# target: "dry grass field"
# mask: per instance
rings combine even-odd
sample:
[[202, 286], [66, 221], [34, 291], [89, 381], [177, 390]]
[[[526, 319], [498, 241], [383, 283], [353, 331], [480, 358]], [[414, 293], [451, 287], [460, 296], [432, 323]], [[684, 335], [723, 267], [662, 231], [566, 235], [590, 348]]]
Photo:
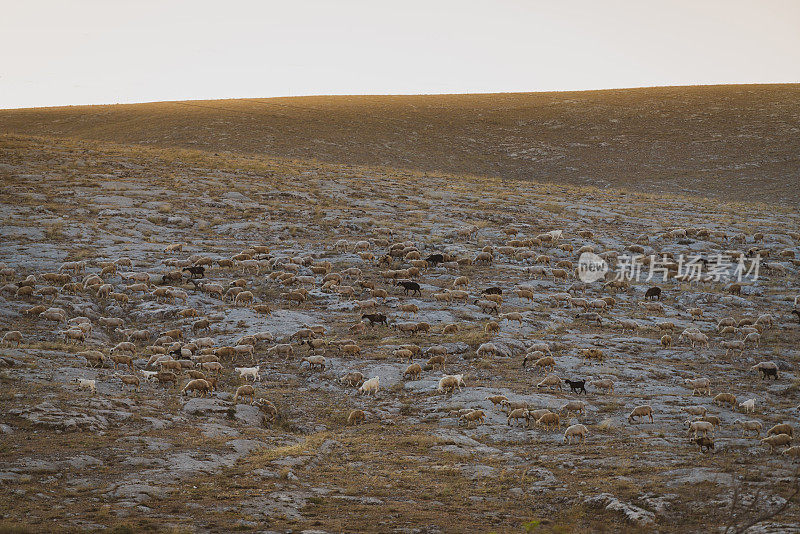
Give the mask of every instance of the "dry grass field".
[[796, 205], [800, 200], [796, 185], [800, 180], [800, 84], [652, 88], [577, 92], [418, 96], [335, 96], [178, 102], [107, 106], [88, 106], [0, 111], [0, 133], [66, 137], [123, 143], [318, 160], [329, 163], [375, 165], [422, 171], [433, 171], [555, 183], [710, 196], [721, 199], [750, 200]]
[[[791, 312], [800, 293], [800, 214], [797, 209], [797, 86], [736, 86], [516, 95], [270, 99], [0, 111], [0, 339], [0, 532], [560, 532], [799, 532], [798, 458], [787, 453], [800, 432], [800, 322]], [[583, 246], [604, 254], [613, 267], [615, 254], [764, 256], [760, 278], [744, 283], [643, 280], [618, 288], [580, 283], [573, 272]], [[558, 428], [512, 420], [486, 397], [496, 395], [560, 415]], [[180, 393], [204, 356], [222, 363], [216, 390], [204, 397]], [[715, 449], [702, 452], [688, 431], [686, 409], [704, 409], [721, 421], [710, 433]], [[561, 388], [536, 387], [547, 373], [522, 359], [541, 343], [547, 344]], [[177, 384], [146, 380], [165, 346], [182, 362]], [[352, 371], [381, 379], [377, 395], [364, 395], [339, 379]], [[777, 424], [791, 424], [794, 437], [774, 450], [760, 440]], [[274, 417], [235, 393], [246, 382], [277, 408]], [[131, 338], [134, 366], [114, 368], [111, 349]], [[420, 376], [403, 376], [410, 361], [397, 351], [416, 344]], [[565, 428], [582, 423], [589, 433], [581, 444], [565, 444]], [[462, 388], [438, 391], [443, 374], [464, 374]], [[499, 311], [481, 308], [491, 287], [501, 288]], [[694, 394], [686, 379], [709, 378], [711, 393]], [[420, 294], [406, 294], [394, 281], [407, 276], [420, 285]], [[206, 263], [205, 276], [194, 283], [180, 269]], [[654, 420], [628, 420], [632, 409], [651, 405]], [[774, 361], [778, 377], [763, 379], [753, 365]], [[83, 316], [92, 327], [79, 340], [68, 338]], [[252, 382], [234, 369], [259, 365], [260, 380]], [[386, 314], [389, 325], [369, 325], [362, 312]], [[709, 340], [696, 346], [681, 333], [694, 327]], [[761, 431], [744, 436], [736, 420], [759, 422]], [[586, 395], [573, 393], [562, 380], [586, 380]], [[447, 353], [445, 371], [427, 362], [440, 349]], [[645, 301], [645, 291], [656, 284], [663, 290], [659, 301]], [[325, 369], [312, 369], [301, 357], [325, 357]], [[460, 416], [482, 409], [485, 420], [469, 424]], [[576, 399], [586, 403], [582, 415], [562, 410]], [[364, 424], [347, 424], [352, 410], [364, 410]], [[584, 316], [584, 305], [601, 300], [596, 317]], [[102, 365], [88, 365], [89, 350], [102, 352]], [[251, 291], [253, 302], [235, 302], [235, 291]], [[140, 378], [138, 390], [121, 382], [121, 374]], [[591, 348], [602, 350], [603, 360], [582, 357]], [[713, 400], [722, 392], [736, 396], [733, 404]], [[741, 341], [745, 350], [727, 351], [724, 344]], [[78, 380], [95, 380], [96, 392], [81, 387]], [[449, 262], [420, 262], [438, 252]], [[613, 393], [596, 385], [601, 379], [614, 383]], [[736, 323], [728, 330], [717, 324], [728, 317]], [[754, 413], [738, 406], [754, 398]], [[491, 249], [490, 262], [474, 261]], [[545, 235], [561, 229], [557, 243]]]

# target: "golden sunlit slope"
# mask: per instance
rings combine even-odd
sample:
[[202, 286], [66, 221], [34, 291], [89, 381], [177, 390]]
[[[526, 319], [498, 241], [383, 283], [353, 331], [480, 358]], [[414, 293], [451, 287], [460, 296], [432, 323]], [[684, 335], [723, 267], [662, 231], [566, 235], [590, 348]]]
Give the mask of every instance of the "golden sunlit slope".
[[408, 96], [331, 96], [152, 103], [147, 104], [0, 110], [0, 133], [73, 137], [114, 142], [316, 159], [329, 162], [376, 165], [577, 184], [620, 187], [653, 192], [691, 193], [728, 199], [796, 203], [800, 197], [800, 85], [796, 84], [649, 88], [581, 92]]

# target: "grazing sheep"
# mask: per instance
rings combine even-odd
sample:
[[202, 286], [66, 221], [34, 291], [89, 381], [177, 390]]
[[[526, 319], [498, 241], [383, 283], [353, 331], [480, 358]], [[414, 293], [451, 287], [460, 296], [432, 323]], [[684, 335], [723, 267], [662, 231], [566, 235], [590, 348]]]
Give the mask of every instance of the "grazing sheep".
[[575, 381], [570, 380], [565, 378], [564, 382], [570, 386], [571, 391], [579, 395], [581, 391], [585, 394], [587, 394], [585, 387], [585, 380]]
[[445, 375], [439, 380], [438, 384], [437, 391], [441, 393], [453, 393], [456, 387], [461, 391], [462, 384], [464, 386], [463, 377], [463, 373], [458, 375]]
[[713, 426], [711, 423], [703, 421], [693, 421], [689, 423], [689, 434], [694, 434], [695, 439], [697, 438], [699, 433], [701, 433], [705, 436], [707, 436], [709, 432], [713, 432]]
[[348, 417], [348, 425], [351, 426], [363, 423], [366, 418], [366, 413], [362, 410], [352, 410]]
[[571, 401], [565, 404], [559, 411], [561, 412], [566, 411], [568, 416], [572, 413], [579, 414], [583, 414], [586, 406], [585, 402], [575, 400], [577, 401]]
[[517, 420], [522, 420], [523, 427], [528, 425], [530, 415], [528, 410], [524, 408], [517, 408], [510, 411], [507, 418], [507, 425], [512, 427], [512, 419], [516, 423]]
[[767, 437], [760, 440], [762, 444], [770, 446], [770, 452], [774, 452], [776, 448], [789, 444], [793, 438], [787, 434], [782, 433], [780, 434], [772, 435]]
[[647, 416], [652, 424], [653, 420], [653, 410], [651, 406], [647, 405], [642, 405], [634, 408], [628, 417], [629, 423], [634, 423], [634, 418], [639, 417], [643, 418]]
[[660, 338], [660, 342], [661, 346], [665, 348], [669, 348], [673, 343], [673, 339], [671, 335], [667, 334]]
[[735, 410], [736, 404], [736, 398], [733, 394], [729, 393], [720, 393], [714, 397], [713, 402], [717, 405], [730, 404], [731, 408]]
[[132, 385], [138, 392], [140, 385], [140, 379], [135, 375], [114, 375], [120, 379], [123, 385]]
[[23, 340], [22, 332], [18, 331], [9, 331], [4, 335], [2, 340], [4, 344], [12, 345], [12, 343], [15, 343], [18, 348]]
[[90, 390], [92, 394], [96, 393], [96, 380], [90, 379], [76, 378], [74, 381], [78, 383], [79, 387], [82, 389], [86, 389]]
[[782, 424], [777, 424], [771, 428], [767, 432], [767, 436], [775, 435], [780, 434], [786, 434], [793, 438], [793, 428], [790, 424], [784, 423], [780, 423]]
[[606, 379], [602, 379], [591, 381], [591, 385], [598, 389], [609, 390], [611, 394], [614, 394], [614, 383], [611, 379], [607, 378]]
[[796, 458], [800, 458], [800, 446], [793, 446], [784, 450], [781, 454], [789, 456]]
[[568, 427], [565, 431], [564, 435], [565, 443], [572, 444], [573, 437], [577, 437], [578, 444], [584, 443], [588, 435], [588, 431], [587, 427], [582, 424], [575, 424]]
[[707, 408], [700, 406], [691, 406], [687, 407], [682, 407], [681, 411], [685, 412], [691, 416], [697, 416], [704, 417], [707, 413]]
[[562, 380], [558, 376], [553, 374], [549, 374], [541, 381], [537, 384], [537, 388], [548, 387], [552, 389], [557, 388], [559, 392], [563, 390], [561, 386]]
[[751, 399], [739, 404], [739, 408], [742, 408], [745, 413], [754, 413], [755, 411], [755, 399]]
[[236, 367], [233, 369], [239, 373], [239, 377], [246, 380], [249, 376], [253, 378], [253, 382], [260, 380], [260, 376], [259, 372], [260, 370], [260, 366], [256, 366], [254, 367]]
[[314, 355], [310, 356], [301, 358], [301, 363], [306, 362], [309, 364], [310, 370], [318, 369], [321, 370], [325, 370], [326, 364], [326, 360], [324, 356], [318, 355]]
[[744, 437], [747, 432], [755, 432], [758, 437], [763, 427], [762, 422], [755, 420], [750, 420], [742, 421], [737, 419], [733, 423], [734, 428], [738, 423], [742, 430], [742, 436]]
[[241, 398], [250, 397], [250, 404], [253, 404], [255, 400], [255, 388], [251, 385], [243, 385], [238, 387], [233, 400], [233, 404], [237, 404], [238, 398], [243, 397]]
[[403, 373], [403, 378], [407, 377], [413, 380], [418, 380], [422, 371], [421, 367], [418, 363], [414, 363], [409, 365]]
[[704, 448], [707, 451], [714, 449], [714, 442], [711, 438], [705, 437], [699, 437], [694, 440], [696, 444], [700, 447], [700, 453], [704, 452]]
[[476, 426], [485, 422], [486, 416], [482, 409], [475, 409], [468, 412], [460, 416], [459, 421], [459, 425], [462, 420], [466, 422], [467, 427], [469, 427], [470, 423], [475, 422]]
[[720, 347], [726, 349], [725, 356], [728, 356], [731, 351], [739, 350], [741, 356], [745, 347], [744, 342], [740, 340], [733, 340], [729, 341], [720, 341]]
[[560, 418], [558, 414], [552, 413], [546, 413], [539, 417], [536, 421], [536, 425], [541, 426], [547, 429], [551, 429], [551, 427], [555, 427], [560, 429]]
[[692, 387], [692, 394], [693, 396], [697, 394], [702, 395], [711, 395], [710, 380], [707, 378], [699, 378], [697, 379], [685, 379], [685, 384]]
[[379, 388], [379, 382], [380, 378], [376, 376], [368, 380], [364, 381], [359, 390], [359, 394], [372, 395], [377, 395]]
[[508, 398], [506, 396], [502, 395], [495, 395], [493, 396], [488, 396], [484, 399], [491, 401], [495, 406], [502, 403], [503, 401], [508, 402]]
[[[193, 379], [188, 382], [180, 392], [181, 395], [186, 395], [190, 391], [194, 392], [198, 392], [201, 396], [205, 397], [212, 393], [212, 387], [210, 383], [205, 379]], [[163, 382], [163, 381], [160, 377], [159, 380]]]
[[351, 372], [339, 378], [339, 382], [344, 385], [347, 385], [351, 387], [358, 387], [364, 382], [364, 377], [362, 373], [358, 372]]
[[686, 330], [679, 337], [679, 342], [685, 337], [691, 342], [691, 346], [694, 347], [696, 343], [702, 346], [709, 347], [709, 340], [708, 336], [698, 331]]

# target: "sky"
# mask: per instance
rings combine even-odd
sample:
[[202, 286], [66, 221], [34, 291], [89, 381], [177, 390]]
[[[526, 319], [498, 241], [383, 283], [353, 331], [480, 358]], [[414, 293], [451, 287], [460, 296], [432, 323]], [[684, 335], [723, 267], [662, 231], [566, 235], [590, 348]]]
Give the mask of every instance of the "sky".
[[519, 0], [453, 1], [315, 0], [205, 1], [135, 0], [0, 0], [0, 108], [208, 99], [335, 94], [400, 94], [516, 92], [731, 83], [800, 82], [800, 0]]

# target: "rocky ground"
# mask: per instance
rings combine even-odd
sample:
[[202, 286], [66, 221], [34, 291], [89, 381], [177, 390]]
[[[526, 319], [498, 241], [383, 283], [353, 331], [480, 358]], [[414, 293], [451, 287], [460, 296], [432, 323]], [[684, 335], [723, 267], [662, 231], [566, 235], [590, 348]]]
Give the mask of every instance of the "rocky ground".
[[[178, 150], [7, 136], [0, 138], [3, 288], [0, 297], [0, 332], [20, 331], [23, 343], [3, 343], [0, 376], [0, 531], [317, 531], [656, 531], [741, 530], [755, 520], [751, 533], [799, 531], [800, 505], [786, 501], [797, 486], [798, 458], [771, 451], [759, 441], [775, 423], [797, 425], [800, 414], [800, 323], [790, 313], [799, 290], [800, 214], [778, 206], [509, 181]], [[581, 246], [623, 254], [635, 243], [654, 254], [711, 254], [757, 247], [770, 265], [734, 295], [726, 283], [663, 282], [662, 310], [643, 307], [646, 280], [614, 292], [596, 281], [581, 291], [571, 268], [567, 281], [550, 276], [559, 260], [577, 261]], [[275, 404], [279, 415], [268, 422], [258, 408], [233, 396], [242, 381], [233, 367], [253, 365], [249, 357], [224, 358], [218, 389], [209, 397], [180, 396], [186, 377], [175, 388], [142, 379], [157, 334], [177, 327], [187, 339], [210, 336], [217, 347], [234, 345], [242, 336], [269, 331], [275, 340], [256, 343], [255, 358], [261, 368], [255, 394]], [[576, 394], [535, 387], [545, 374], [521, 365], [528, 346], [548, 342], [560, 379], [614, 379], [614, 394], [587, 385], [586, 412], [579, 416], [562, 413], [560, 430], [507, 425], [506, 414], [485, 397], [497, 394], [556, 412]], [[202, 292], [185, 279], [167, 285], [186, 292], [187, 301], [162, 302], [154, 296], [155, 284], [144, 294], [128, 290], [127, 273], [147, 272], [154, 283], [165, 273], [206, 255], [215, 261], [203, 281], [228, 286], [239, 278], [270, 314]], [[493, 264], [427, 267], [420, 272], [421, 296], [406, 295], [380, 274], [389, 268], [352, 250], [362, 240], [377, 260], [396, 242], [408, 242], [425, 257], [436, 252], [472, 259], [489, 244], [496, 248]], [[148, 330], [152, 338], [138, 345], [135, 366], [143, 381], [139, 390], [123, 385], [110, 365], [93, 369], [77, 353], [94, 348], [108, 353], [123, 337], [98, 323], [101, 317], [123, 318], [125, 328]], [[85, 291], [61, 288], [50, 297], [42, 273], [57, 272], [64, 262], [86, 261], [86, 273], [72, 276], [74, 282], [125, 256], [133, 263], [102, 279], [130, 298], [126, 306]], [[463, 374], [466, 386], [449, 394], [436, 391], [442, 371], [427, 368], [425, 354], [413, 359], [425, 368], [417, 381], [402, 378], [407, 364], [392, 354], [403, 343], [447, 347], [446, 373]], [[727, 355], [720, 342], [743, 338], [741, 331], [718, 333], [720, 318], [755, 319], [765, 313], [774, 320], [744, 352]], [[702, 406], [722, 420], [711, 451], [702, 453], [688, 435], [683, 407]], [[94, 327], [83, 343], [66, 343], [62, 325], [24, 312], [37, 305], [62, 308], [68, 318], [88, 316]], [[307, 325], [324, 325], [326, 369], [313, 371], [299, 359], [311, 349], [288, 338]], [[579, 311], [551, 298], [572, 289], [574, 298], [614, 297], [614, 307], [601, 312], [602, 325], [576, 317]], [[376, 309], [389, 317], [390, 325], [355, 329], [362, 315], [356, 301], [370, 299], [358, 278], [389, 292]], [[305, 302], [290, 302], [280, 295], [291, 289], [268, 276], [283, 269], [296, 257], [300, 276], [314, 276]], [[324, 284], [299, 258], [331, 263], [333, 272], [361, 269], [342, 280], [358, 293], [351, 299]], [[521, 312], [521, 323], [483, 312], [474, 302], [492, 285], [503, 289], [501, 313]], [[509, 242], [509, 227], [520, 240], [562, 229], [564, 250], [547, 243], [516, 246], [510, 256], [496, 250]], [[269, 246], [269, 253], [257, 255], [259, 273], [216, 264], [254, 245]], [[381, 380], [378, 395], [365, 397], [336, 379], [353, 370]], [[460, 276], [468, 277], [467, 302], [442, 302], [432, 298]], [[711, 400], [722, 391], [756, 403], [753, 415]], [[563, 428], [577, 422], [589, 428], [582, 445], [565, 445]], [[693, 325], [710, 338], [709, 347], [692, 347], [679, 333]], [[653, 407], [654, 422], [628, 423], [630, 410], [645, 403]], [[765, 381], [750, 367], [765, 360], [777, 363], [779, 379]], [[693, 395], [684, 379], [709, 377], [712, 395]], [[467, 408], [484, 410], [486, 421], [474, 428], [458, 421]], [[742, 437], [735, 420], [760, 420], [760, 437]], [[430, 333], [403, 334], [394, 323], [429, 322]], [[288, 361], [267, 351], [277, 343], [292, 343], [295, 353]], [[662, 322], [674, 322], [673, 346], [661, 346]], [[352, 338], [361, 354], [345, 355], [334, 342]], [[581, 349], [595, 347], [604, 351], [603, 362], [581, 358]], [[32, 296], [17, 292], [27, 276], [36, 278]], [[347, 425], [350, 411], [364, 410], [365, 424]], [[96, 394], [80, 388], [77, 378], [96, 380]], [[192, 323], [208, 317], [211, 331], [193, 332]], [[676, 228], [704, 228], [709, 234], [678, 235]], [[533, 300], [518, 298], [516, 288], [531, 288]], [[477, 354], [483, 343], [493, 343], [497, 352]], [[414, 303], [417, 314], [402, 313], [398, 306]], [[190, 307], [200, 316], [183, 319], [178, 313]], [[444, 324], [458, 324], [456, 333], [442, 334]], [[185, 243], [181, 251], [164, 253], [172, 243]], [[701, 308], [704, 316], [693, 320], [688, 309]], [[400, 256], [391, 269], [412, 266]], [[487, 333], [485, 326], [494, 319], [500, 331]], [[472, 225], [478, 230], [468, 238], [459, 231]], [[552, 257], [549, 264], [534, 263], [542, 254]], [[635, 329], [623, 329], [625, 319], [636, 321]], [[525, 271], [542, 265], [544, 276]]]

